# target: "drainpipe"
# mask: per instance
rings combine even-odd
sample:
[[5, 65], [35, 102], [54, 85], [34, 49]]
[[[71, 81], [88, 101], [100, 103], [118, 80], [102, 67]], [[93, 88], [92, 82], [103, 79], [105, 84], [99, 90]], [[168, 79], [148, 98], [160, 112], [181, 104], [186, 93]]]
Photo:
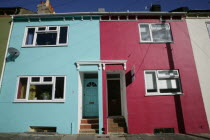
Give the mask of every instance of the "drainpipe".
[[0, 84], [0, 91], [1, 93], [2, 82], [5, 68], [6, 63], [6, 59], [8, 51], [9, 44], [12, 30], [13, 26], [13, 15], [12, 17], [12, 21], [11, 22], [9, 34], [8, 38], [7, 43], [5, 54], [3, 64], [1, 75]]

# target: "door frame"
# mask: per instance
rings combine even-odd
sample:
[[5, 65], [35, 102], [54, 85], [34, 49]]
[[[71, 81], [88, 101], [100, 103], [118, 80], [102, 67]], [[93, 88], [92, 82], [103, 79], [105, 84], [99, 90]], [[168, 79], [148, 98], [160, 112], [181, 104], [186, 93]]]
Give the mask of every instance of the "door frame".
[[[83, 110], [82, 111], [82, 118], [89, 117], [84, 115], [85, 114], [84, 110], [85, 112], [85, 107], [84, 109], [85, 103], [85, 97], [84, 96], [85, 92], [85, 88], [86, 84], [85, 86], [85, 81], [86, 79], [90, 80], [88, 79], [93, 79], [97, 81], [96, 85], [97, 83], [97, 99], [96, 97], [98, 103], [98, 78], [83, 78], [83, 84], [84, 82], [83, 86], [82, 99], [83, 99], [82, 106]], [[97, 108], [99, 109], [98, 106], [99, 108], [99, 104], [97, 104]], [[88, 116], [91, 117], [97, 117], [95, 116]], [[83, 73], [86, 74], [90, 74], [88, 73]], [[98, 111], [99, 114], [99, 110]], [[94, 72], [94, 74], [95, 74], [95, 73]], [[99, 117], [99, 116], [98, 115], [98, 117]]]
[[123, 114], [123, 108], [122, 103], [123, 105], [122, 100], [122, 84], [121, 77], [120, 73], [109, 73], [106, 75], [111, 74], [117, 74], [115, 75], [119, 74], [120, 77], [118, 78], [107, 78], [107, 117], [112, 117], [110, 116], [109, 115], [109, 111], [108, 113], [109, 109], [109, 98], [108, 85], [109, 79], [111, 82], [111, 80], [115, 81], [114, 80], [118, 81], [119, 79], [120, 85], [120, 101], [121, 107], [120, 105], [121, 111], [121, 117]]
[[[78, 124], [77, 125], [78, 125], [78, 133], [80, 129], [81, 119], [83, 119], [83, 92], [84, 92], [84, 76], [85, 74], [97, 74], [99, 76], [99, 74], [98, 71], [78, 71]], [[98, 77], [98, 80], [99, 80], [99, 77]], [[99, 81], [98, 81], [98, 84], [99, 84]]]
[[[107, 118], [108, 120], [109, 115], [108, 117], [108, 86], [107, 82], [108, 82], [107, 74], [120, 74], [120, 84], [121, 100], [121, 113], [122, 115], [125, 119], [127, 128], [128, 128], [128, 118], [127, 103], [126, 87], [125, 75], [125, 71], [123, 70], [116, 70], [112, 71], [106, 71], [106, 94], [107, 92], [106, 97], [107, 101], [106, 99], [107, 105], [106, 104], [107, 112]], [[109, 134], [108, 125], [109, 125], [107, 120], [107, 134], [108, 132]]]

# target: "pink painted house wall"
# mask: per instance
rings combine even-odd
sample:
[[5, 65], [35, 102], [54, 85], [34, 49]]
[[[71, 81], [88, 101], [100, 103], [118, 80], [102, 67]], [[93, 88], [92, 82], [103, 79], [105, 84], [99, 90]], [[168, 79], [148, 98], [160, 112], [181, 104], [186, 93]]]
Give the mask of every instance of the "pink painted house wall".
[[[169, 21], [172, 33], [173, 43], [166, 44], [166, 43], [140, 43], [139, 23], [159, 23], [162, 21], [155, 19], [141, 19], [143, 20], [131, 21], [100, 21], [101, 60], [127, 60], [127, 67], [125, 74], [129, 75], [129, 71], [135, 66], [135, 80], [126, 86], [128, 117], [128, 133], [153, 133], [154, 128], [174, 128], [176, 133], [184, 132], [191, 133], [209, 132], [209, 129], [204, 108], [203, 102], [193, 55], [191, 44], [185, 20], [183, 21]], [[145, 96], [146, 92], [145, 91], [144, 70], [158, 70], [160, 69], [178, 69], [180, 76], [183, 95], [155, 96]], [[103, 106], [104, 124], [105, 132], [107, 132], [107, 100], [106, 81], [106, 70], [123, 70], [122, 65], [114, 66], [111, 65], [106, 67], [106, 69], [103, 73]], [[171, 50], [167, 49], [171, 46]]]

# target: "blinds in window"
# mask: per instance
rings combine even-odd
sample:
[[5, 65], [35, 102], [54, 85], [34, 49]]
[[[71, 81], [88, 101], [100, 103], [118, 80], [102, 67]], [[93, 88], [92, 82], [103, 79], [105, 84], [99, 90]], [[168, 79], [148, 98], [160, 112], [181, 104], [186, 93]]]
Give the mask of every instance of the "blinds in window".
[[149, 29], [149, 25], [147, 24], [141, 24], [140, 27], [141, 33], [141, 37], [143, 41], [151, 41], [151, 37]]
[[156, 85], [158, 85], [156, 83], [155, 72], [146, 72], [146, 84], [147, 90], [153, 90], [157, 89]]
[[170, 29], [168, 24], [152, 24], [151, 27], [152, 29], [153, 41], [157, 42], [162, 41], [166, 42], [168, 41], [172, 41], [172, 38], [170, 32], [169, 28]]
[[159, 80], [159, 85], [160, 89], [176, 89], [177, 88], [176, 79], [167, 79], [165, 80]]

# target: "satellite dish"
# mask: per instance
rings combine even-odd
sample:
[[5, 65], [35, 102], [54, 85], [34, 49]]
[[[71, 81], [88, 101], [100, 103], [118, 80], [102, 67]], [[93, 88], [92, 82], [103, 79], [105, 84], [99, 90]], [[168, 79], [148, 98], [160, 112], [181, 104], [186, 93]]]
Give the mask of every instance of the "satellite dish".
[[9, 49], [8, 47], [8, 53], [12, 56], [17, 56], [15, 57], [19, 56], [20, 53], [19, 50], [18, 50], [15, 48], [10, 47]]

